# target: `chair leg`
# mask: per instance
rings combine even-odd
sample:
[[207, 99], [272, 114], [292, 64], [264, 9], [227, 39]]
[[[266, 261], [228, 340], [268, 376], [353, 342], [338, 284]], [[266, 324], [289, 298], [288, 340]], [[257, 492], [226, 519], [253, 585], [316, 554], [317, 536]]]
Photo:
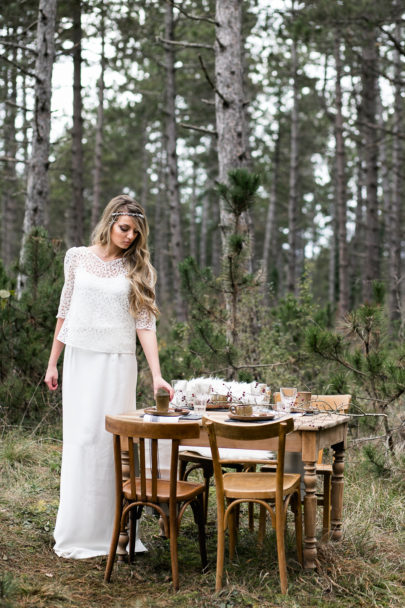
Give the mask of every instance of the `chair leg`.
[[170, 549], [171, 557], [172, 579], [173, 585], [176, 592], [179, 588], [178, 557], [177, 535], [178, 531], [178, 525], [176, 513], [175, 509], [170, 511], [169, 519], [170, 537]]
[[228, 520], [229, 536], [229, 560], [233, 560], [235, 552], [236, 542], [237, 527], [236, 520], [239, 513], [239, 505], [238, 505], [229, 512]]
[[260, 505], [259, 521], [258, 538], [258, 543], [259, 547], [262, 547], [263, 545], [265, 533], [266, 525], [267, 510], [264, 506]]
[[280, 585], [282, 594], [285, 594], [287, 590], [287, 573], [285, 551], [285, 540], [284, 536], [285, 528], [284, 522], [285, 518], [282, 516], [276, 517], [276, 532], [277, 546], [278, 560], [280, 580]]
[[248, 503], [248, 523], [249, 531], [252, 532], [254, 531], [254, 503], [250, 503], [252, 502]]
[[216, 577], [216, 588], [215, 586], [216, 593], [222, 589], [222, 583], [224, 562], [225, 542], [224, 517], [222, 513], [222, 516], [218, 518], [217, 527], [218, 525], [217, 546], [217, 554]]
[[204, 513], [203, 496], [200, 494], [191, 504], [193, 512], [195, 522], [198, 526], [199, 544], [202, 566], [203, 571], [206, 568], [207, 564], [206, 539], [205, 538], [205, 528]]
[[323, 500], [323, 518], [322, 541], [327, 542], [329, 538], [331, 522], [331, 474], [324, 474]]
[[183, 460], [179, 459], [179, 480], [183, 481], [185, 480], [185, 476], [187, 464], [187, 462]]
[[303, 540], [302, 517], [302, 510], [300, 492], [299, 490], [292, 498], [292, 507], [295, 517], [295, 529], [297, 552], [298, 560], [301, 565], [303, 565], [303, 545], [302, 540]]
[[209, 486], [210, 480], [213, 474], [213, 470], [212, 465], [210, 466], [203, 466], [204, 483], [205, 487], [204, 495], [203, 499], [204, 511], [204, 522], [206, 525], [207, 519], [209, 499]]
[[106, 568], [104, 578], [105, 583], [110, 581], [111, 574], [116, 553], [121, 526], [122, 503], [116, 505], [114, 524], [110, 547]]
[[129, 540], [129, 554], [128, 558], [130, 563], [134, 560], [135, 550], [137, 520], [136, 517], [136, 508], [130, 511], [129, 518], [130, 523]]

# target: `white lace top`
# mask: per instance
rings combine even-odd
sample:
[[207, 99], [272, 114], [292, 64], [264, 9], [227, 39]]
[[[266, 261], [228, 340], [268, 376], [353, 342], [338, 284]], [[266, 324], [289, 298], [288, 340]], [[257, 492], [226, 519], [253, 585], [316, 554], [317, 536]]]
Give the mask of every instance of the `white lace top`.
[[105, 262], [87, 247], [73, 247], [66, 252], [64, 265], [65, 281], [61, 296], [57, 317], [65, 319], [57, 339], [68, 345], [94, 351], [113, 353], [135, 353], [136, 343], [136, 329], [155, 329], [155, 317], [143, 308], [136, 319], [129, 312], [129, 297], [130, 285], [123, 260], [117, 259]]

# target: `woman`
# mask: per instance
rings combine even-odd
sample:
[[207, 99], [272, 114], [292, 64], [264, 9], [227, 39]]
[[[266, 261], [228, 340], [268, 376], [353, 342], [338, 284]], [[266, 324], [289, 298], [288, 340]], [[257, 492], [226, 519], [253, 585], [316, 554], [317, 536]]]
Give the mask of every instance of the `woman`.
[[120, 195], [110, 201], [93, 233], [91, 247], [73, 247], [67, 251], [65, 259], [65, 283], [62, 291], [54, 338], [45, 380], [50, 390], [56, 390], [58, 383], [57, 362], [65, 344], [62, 396], [63, 404], [63, 448], [61, 478], [60, 501], [54, 534], [56, 543], [54, 549], [59, 556], [70, 558], [84, 558], [108, 554], [114, 515], [114, 474], [112, 441], [104, 426], [105, 415], [133, 411], [136, 407], [137, 363], [135, 353], [137, 334], [152, 374], [154, 395], [159, 388], [165, 388], [173, 398], [173, 388], [161, 377], [155, 328], [156, 307], [154, 287], [156, 276], [147, 246], [148, 226], [144, 211], [138, 203], [128, 196]]

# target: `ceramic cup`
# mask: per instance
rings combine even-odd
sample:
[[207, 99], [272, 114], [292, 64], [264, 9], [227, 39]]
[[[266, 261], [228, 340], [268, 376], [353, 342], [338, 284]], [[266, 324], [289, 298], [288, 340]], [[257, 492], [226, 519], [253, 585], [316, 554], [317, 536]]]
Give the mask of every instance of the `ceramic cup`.
[[165, 389], [158, 389], [156, 396], [156, 409], [158, 413], [164, 413], [168, 412], [169, 408], [170, 395], [169, 394]]
[[243, 404], [239, 405], [230, 405], [229, 410], [234, 414], [241, 416], [252, 416], [253, 414], [253, 409], [252, 405], [246, 404]]

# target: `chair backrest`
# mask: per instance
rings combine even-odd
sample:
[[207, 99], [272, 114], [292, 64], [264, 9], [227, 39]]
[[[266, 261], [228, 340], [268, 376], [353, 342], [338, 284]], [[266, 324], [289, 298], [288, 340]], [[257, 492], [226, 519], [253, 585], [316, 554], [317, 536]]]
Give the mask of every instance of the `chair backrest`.
[[352, 398], [350, 394], [346, 394], [342, 395], [338, 394], [334, 395], [322, 395], [312, 394], [311, 401], [311, 407], [319, 410], [326, 411], [334, 411], [342, 413], [347, 413], [350, 407], [351, 398]]
[[[283, 420], [265, 423], [246, 425], [239, 425], [232, 423], [221, 422], [210, 419], [204, 419], [203, 423], [208, 432], [213, 462], [217, 493], [223, 496], [222, 466], [226, 466], [229, 462], [234, 462], [234, 459], [230, 461], [225, 458], [220, 458], [218, 447], [217, 438], [222, 438], [236, 440], [240, 443], [240, 449], [251, 448], [254, 441], [270, 439], [278, 436], [277, 460], [271, 463], [277, 465], [276, 474], [276, 491], [282, 496], [285, 448], [286, 435], [294, 429], [294, 423], [292, 418], [287, 418]], [[263, 460], [263, 463], [269, 464], [269, 461]], [[267, 446], [262, 450], [269, 450]], [[261, 463], [260, 458], [256, 462]]]
[[[146, 479], [151, 479], [151, 501], [156, 503], [159, 474], [158, 465], [158, 440], [171, 440], [170, 487], [170, 500], [175, 499], [176, 492], [178, 457], [178, 449], [180, 440], [198, 438], [200, 434], [200, 427], [198, 422], [188, 422], [176, 424], [166, 423], [145, 422], [140, 419], [116, 416], [106, 416], [105, 423], [106, 430], [114, 434], [114, 452], [116, 483], [116, 491], [121, 493], [122, 487], [121, 440], [126, 438], [128, 445], [131, 494], [136, 500], [146, 501]], [[134, 439], [136, 439], [139, 446], [139, 465], [140, 493], [136, 492], [136, 479], [134, 449]], [[147, 471], [148, 467], [146, 456], [145, 442], [150, 440], [150, 472]]]

